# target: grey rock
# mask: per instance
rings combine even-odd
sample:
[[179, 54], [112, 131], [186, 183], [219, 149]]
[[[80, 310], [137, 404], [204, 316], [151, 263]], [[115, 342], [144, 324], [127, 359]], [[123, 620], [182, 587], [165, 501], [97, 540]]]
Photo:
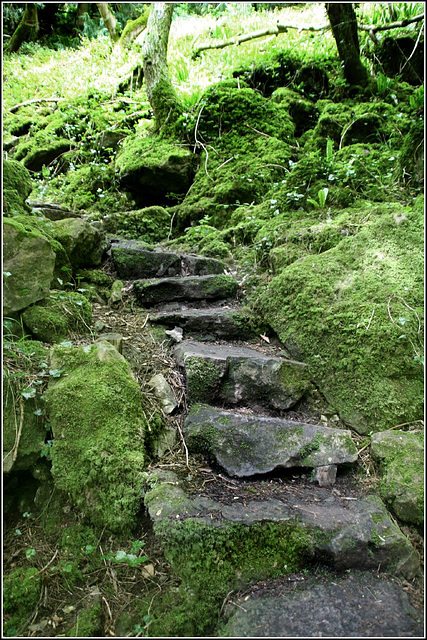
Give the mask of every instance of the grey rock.
[[137, 241], [122, 239], [112, 245], [111, 254], [117, 271], [120, 277], [128, 279], [151, 278], [196, 275], [220, 274], [224, 272], [224, 264], [220, 261], [215, 259], [161, 250], [151, 250], [145, 245]]
[[152, 305], [173, 300], [205, 300], [226, 299], [235, 296], [238, 288], [238, 284], [230, 275], [215, 275], [197, 276], [182, 278], [175, 277], [147, 280], [134, 280], [134, 291], [138, 302], [142, 305]]
[[234, 605], [228, 605], [225, 612], [228, 621], [216, 634], [221, 637], [356, 637], [414, 637], [423, 635], [422, 613], [415, 610], [411, 605], [407, 595], [401, 586], [390, 580], [367, 573], [353, 572], [347, 576], [330, 576], [315, 579], [299, 574], [286, 586], [273, 581], [264, 584], [262, 592], [253, 591], [249, 597], [233, 599]]
[[103, 233], [88, 222], [80, 218], [66, 218], [51, 222], [54, 236], [63, 246], [71, 262], [74, 267], [93, 266], [98, 266], [101, 262], [104, 251], [106, 248], [105, 237]]
[[333, 463], [332, 465], [320, 466], [316, 468], [314, 479], [321, 487], [331, 486], [335, 483], [337, 470], [337, 466]]
[[56, 204], [47, 203], [31, 201], [27, 201], [27, 204], [40, 215], [42, 215], [47, 218], [53, 221], [60, 220], [68, 218], [78, 218], [81, 216], [79, 214], [71, 210]]
[[95, 342], [106, 341], [113, 345], [121, 355], [122, 354], [123, 340], [122, 334], [114, 333], [104, 333], [97, 338]]
[[[222, 530], [237, 524], [244, 525], [249, 529], [253, 526], [259, 527], [260, 523], [275, 523], [283, 527], [288, 532], [294, 527], [303, 529], [306, 535], [306, 559], [325, 562], [338, 570], [354, 568], [387, 570], [396, 575], [412, 578], [419, 573], [419, 562], [416, 552], [409, 541], [391, 519], [381, 500], [376, 496], [367, 496], [362, 499], [348, 501], [323, 488], [303, 488], [296, 494], [285, 489], [280, 499], [256, 500], [226, 504], [206, 496], [188, 496], [173, 472], [157, 471], [150, 475], [148, 481], [149, 489], [145, 494], [144, 501], [154, 525], [154, 530], [161, 538], [170, 539], [183, 520], [193, 519], [197, 527], [196, 535], [200, 536], [202, 527]], [[222, 553], [226, 559], [230, 550], [217, 547], [218, 558]]]
[[169, 336], [174, 342], [179, 343], [183, 340], [183, 329], [180, 327], [176, 327], [172, 330], [165, 330], [165, 334]]
[[166, 311], [150, 314], [150, 321], [168, 325], [178, 325], [184, 328], [187, 332], [196, 333], [211, 334], [220, 338], [233, 339], [249, 337], [253, 334], [247, 325], [247, 317], [239, 308], [233, 307], [229, 308], [219, 307], [214, 308], [198, 309], [183, 309], [172, 311]]
[[[297, 467], [326, 467], [332, 465], [354, 462], [357, 458], [357, 450], [348, 431], [287, 420], [221, 411], [207, 406], [196, 406], [190, 413], [185, 422], [185, 436], [189, 450], [207, 454], [231, 476], [244, 477], [271, 472], [275, 469]], [[321, 476], [323, 480], [330, 481], [334, 473], [330, 470]]]
[[185, 341], [175, 348], [175, 356], [179, 365], [184, 366], [190, 402], [210, 402], [212, 397], [216, 397], [218, 402], [230, 406], [248, 405], [253, 408], [266, 408], [271, 410], [280, 411], [288, 409], [298, 402], [310, 386], [309, 372], [306, 364], [294, 361], [270, 356], [256, 350], [244, 347], [208, 345], [194, 341]]
[[149, 380], [149, 384], [153, 389], [155, 395], [159, 401], [163, 409], [166, 414], [170, 414], [177, 408], [178, 404], [176, 400], [175, 396], [171, 387], [167, 381], [162, 374], [156, 374]]
[[113, 282], [111, 287], [111, 291], [109, 299], [109, 302], [111, 306], [115, 305], [123, 301], [123, 290], [124, 284], [122, 280], [117, 280]]

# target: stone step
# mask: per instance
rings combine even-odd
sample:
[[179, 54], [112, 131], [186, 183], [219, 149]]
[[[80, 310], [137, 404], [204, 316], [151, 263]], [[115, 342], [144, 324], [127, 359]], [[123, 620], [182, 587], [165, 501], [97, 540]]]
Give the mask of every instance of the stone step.
[[264, 474], [281, 468], [302, 467], [318, 468], [318, 483], [327, 486], [334, 483], [337, 465], [352, 463], [357, 460], [357, 449], [351, 438], [350, 431], [288, 420], [237, 413], [216, 409], [212, 407], [196, 405], [190, 412], [185, 421], [184, 434], [189, 451], [204, 454], [226, 471], [228, 475], [236, 477], [247, 477], [259, 474]]
[[400, 585], [390, 579], [367, 572], [353, 571], [343, 575], [328, 574], [317, 577], [301, 573], [290, 576], [289, 582], [274, 580], [255, 585], [239, 597], [233, 596], [233, 601], [225, 609], [223, 622], [218, 630], [217, 637], [268, 637], [295, 638], [336, 637], [340, 638], [359, 637], [381, 638], [400, 637], [423, 637], [423, 613], [411, 605], [407, 594]]
[[254, 335], [249, 326], [249, 317], [238, 307], [212, 307], [214, 308], [194, 309], [183, 308], [176, 310], [166, 311], [150, 314], [149, 319], [151, 322], [158, 323], [173, 327], [179, 327], [183, 329], [186, 334], [194, 335], [213, 336], [223, 339], [242, 339], [251, 337]]
[[225, 269], [224, 263], [217, 259], [189, 254], [184, 254], [158, 249], [154, 250], [148, 249], [144, 243], [132, 240], [112, 240], [111, 255], [120, 278], [131, 280], [135, 279], [169, 277], [199, 276], [224, 273]]
[[[219, 495], [224, 496], [224, 485], [222, 477], [204, 483], [194, 495], [189, 495], [176, 473], [168, 470], [156, 470], [148, 476], [144, 502], [153, 523], [154, 533], [159, 537], [173, 568], [178, 574], [183, 568], [188, 571], [189, 559], [198, 566], [203, 566], [204, 553], [208, 555], [215, 549], [215, 563], [210, 569], [224, 572], [226, 566], [232, 565], [228, 575], [245, 576], [246, 582], [289, 573], [315, 562], [321, 562], [337, 570], [356, 569], [385, 571], [411, 579], [419, 573], [419, 560], [414, 548], [390, 517], [380, 498], [373, 495], [357, 498], [319, 487], [281, 484], [274, 497], [261, 500], [246, 481], [235, 481], [227, 497], [218, 498], [217, 481], [223, 484]], [[234, 579], [229, 586], [234, 589], [238, 580]]]
[[279, 357], [274, 357], [250, 348], [227, 345], [207, 345], [199, 342], [186, 340], [176, 346], [174, 352], [178, 364], [185, 369], [188, 396], [191, 403], [199, 402], [211, 404], [214, 397], [217, 404], [228, 406], [246, 406], [262, 410], [284, 411], [295, 405], [299, 401], [310, 386], [308, 367], [303, 363]]
[[149, 306], [176, 300], [211, 300], [228, 299], [235, 296], [239, 286], [237, 282], [233, 277], [223, 274], [216, 275], [192, 276], [184, 277], [173, 277], [154, 279], [135, 280], [133, 286], [138, 303], [144, 306]]

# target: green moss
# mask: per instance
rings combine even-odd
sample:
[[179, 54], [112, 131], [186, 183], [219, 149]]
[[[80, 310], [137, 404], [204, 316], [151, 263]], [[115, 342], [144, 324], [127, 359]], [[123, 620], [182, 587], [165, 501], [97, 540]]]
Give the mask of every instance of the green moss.
[[100, 604], [96, 604], [91, 607], [84, 609], [79, 613], [75, 623], [67, 632], [67, 637], [78, 637], [82, 638], [93, 637], [99, 637], [101, 629], [101, 622], [100, 618], [102, 613], [102, 608]]
[[170, 590], [153, 606], [152, 613], [154, 620], [149, 629], [150, 636], [179, 635], [193, 637], [202, 636], [213, 631], [223, 601], [229, 590], [235, 590], [249, 582], [280, 576], [299, 569], [308, 558], [311, 539], [299, 524], [258, 523], [250, 527], [240, 524], [233, 524], [220, 529], [195, 520], [187, 520], [179, 523], [160, 522], [156, 527], [157, 534], [162, 536], [166, 556], [176, 575], [183, 581], [178, 591]]
[[112, 346], [97, 342], [93, 347], [80, 348], [54, 347], [54, 366], [67, 373], [50, 385], [45, 395], [48, 413], [54, 436], [52, 451], [52, 472], [56, 486], [69, 493], [76, 504], [94, 523], [116, 531], [129, 528], [133, 525], [140, 505], [144, 459], [144, 447], [143, 442], [146, 425], [143, 417], [140, 388], [133, 378], [128, 364]]
[[399, 160], [399, 165], [404, 181], [408, 181], [417, 186], [423, 185], [424, 175], [424, 124], [423, 120], [414, 121], [404, 139]]
[[99, 286], [111, 286], [113, 281], [112, 277], [105, 272], [100, 269], [79, 269], [76, 273], [76, 277], [78, 280], [82, 279], [89, 282]]
[[6, 216], [23, 215], [30, 213], [30, 208], [25, 202], [32, 190], [32, 183], [30, 175], [28, 171], [21, 163], [14, 160], [5, 160], [3, 164], [3, 202], [4, 212]]
[[37, 568], [33, 567], [25, 569], [21, 568], [3, 577], [3, 609], [5, 617], [3, 629], [8, 636], [12, 636], [19, 635], [19, 630], [25, 623], [37, 604], [40, 595], [41, 577]]
[[[116, 158], [115, 167], [119, 177], [140, 171], [141, 167], [154, 171], [163, 165], [167, 165], [171, 156], [178, 161], [187, 162], [192, 155], [186, 146], [180, 146], [172, 141], [155, 137], [143, 137], [135, 135], [136, 136], [128, 136]], [[171, 185], [170, 191], [174, 191], [173, 185]]]
[[344, 238], [336, 247], [320, 255], [308, 256], [299, 262], [291, 264], [272, 280], [271, 284], [255, 303], [264, 319], [274, 328], [295, 359], [306, 362], [312, 367], [312, 378], [343, 420], [362, 433], [419, 418], [422, 413], [422, 368], [417, 364], [413, 345], [418, 343], [418, 319], [422, 314], [422, 263], [420, 242], [423, 222], [421, 212], [394, 205], [368, 227], [351, 237]]
[[209, 398], [214, 397], [218, 391], [220, 386], [224, 371], [223, 364], [197, 357], [186, 358], [185, 365], [187, 380], [187, 386], [189, 397], [191, 402], [201, 402], [205, 401]]
[[167, 210], [160, 206], [153, 206], [137, 210], [112, 214], [104, 219], [104, 227], [107, 232], [117, 233], [122, 237], [142, 240], [149, 243], [154, 242], [158, 242], [165, 239], [170, 231], [171, 223], [171, 217]]
[[150, 11], [148, 6], [143, 13], [134, 20], [128, 20], [120, 36], [119, 45], [126, 45], [128, 37], [137, 27], [141, 27], [145, 28], [147, 23]]
[[62, 341], [76, 333], [88, 333], [93, 318], [90, 304], [86, 297], [77, 292], [51, 291], [48, 299], [25, 310], [22, 315], [23, 320], [26, 326], [36, 338], [48, 343], [53, 344]]
[[61, 552], [58, 564], [58, 569], [68, 584], [74, 586], [83, 580], [84, 574], [95, 571], [104, 563], [99, 548], [99, 533], [87, 526], [80, 524], [76, 524], [68, 527], [63, 531], [59, 545]]

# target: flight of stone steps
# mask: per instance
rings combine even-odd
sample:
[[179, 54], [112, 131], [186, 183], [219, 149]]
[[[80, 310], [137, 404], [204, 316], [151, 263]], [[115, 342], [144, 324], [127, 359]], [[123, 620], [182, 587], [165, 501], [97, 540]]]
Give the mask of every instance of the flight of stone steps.
[[[364, 572], [383, 571], [412, 580], [419, 568], [418, 556], [376, 495], [361, 496], [357, 491], [337, 483], [337, 474], [355, 464], [358, 455], [350, 431], [287, 418], [288, 412], [297, 405], [311, 386], [309, 368], [262, 343], [251, 332], [249, 319], [237, 302], [238, 282], [217, 259], [146, 248], [142, 242], [119, 240], [112, 243], [111, 255], [120, 278], [132, 281], [137, 304], [149, 311], [150, 321], [176, 330], [175, 360], [185, 373], [190, 410], [184, 424], [184, 438], [190, 452], [204, 455], [206, 466], [192, 484], [172, 470], [157, 469], [149, 476], [145, 504], [155, 529], [178, 575], [200, 544], [212, 547], [212, 535], [228, 544], [215, 543], [219, 566], [227, 562], [237, 577], [230, 589], [247, 585], [262, 578], [270, 579], [264, 610], [253, 613], [259, 636], [328, 635], [328, 624], [340, 629], [343, 635], [367, 636], [366, 619], [381, 620], [381, 599], [370, 601], [369, 612], [350, 623], [330, 603], [331, 594], [314, 580], [300, 591], [302, 601], [315, 596], [318, 605], [331, 609], [329, 623], [315, 618], [306, 620], [302, 634], [284, 620], [277, 626], [277, 614], [290, 605], [289, 597], [275, 589], [274, 579], [291, 571], [299, 551], [306, 567], [321, 563], [336, 571], [363, 570], [350, 589], [341, 588], [341, 610], [363, 605]], [[390, 599], [395, 599], [396, 629], [412, 636], [417, 623], [403, 592], [395, 592], [395, 585], [366, 572], [366, 582], [374, 592], [378, 579]], [[250, 638], [254, 628], [242, 614], [242, 605], [227, 613], [217, 634]], [[251, 566], [250, 552], [245, 566], [234, 566], [229, 550], [230, 538], [233, 545], [259, 549], [261, 565]], [[295, 539], [287, 551], [283, 540]], [[182, 557], [176, 552], [183, 540]]]

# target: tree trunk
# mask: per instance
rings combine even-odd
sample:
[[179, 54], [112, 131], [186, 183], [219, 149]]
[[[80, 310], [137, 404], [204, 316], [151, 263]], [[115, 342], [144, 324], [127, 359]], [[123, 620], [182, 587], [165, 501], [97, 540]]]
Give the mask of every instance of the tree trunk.
[[85, 19], [84, 18], [85, 14], [89, 11], [90, 3], [79, 3], [78, 5], [76, 21], [76, 27], [79, 32], [83, 31]]
[[151, 8], [143, 44], [143, 67], [148, 99], [154, 111], [157, 129], [163, 128], [167, 124], [172, 126], [183, 110], [169, 76], [167, 61], [167, 50], [169, 33], [174, 7], [174, 3], [154, 2]]
[[6, 52], [10, 53], [18, 51], [21, 45], [24, 41], [28, 41], [36, 39], [39, 29], [39, 25], [37, 9], [37, 5], [34, 3], [26, 3], [24, 13], [18, 26], [12, 36], [5, 50]]
[[357, 22], [352, 3], [326, 3], [326, 9], [331, 26], [332, 32], [335, 39], [340, 59], [343, 66], [344, 77], [350, 85], [354, 85], [367, 86], [369, 78], [368, 73], [360, 59], [360, 51], [357, 30]]
[[116, 18], [110, 9], [108, 3], [96, 3], [98, 9], [101, 15], [105, 25], [109, 33], [111, 40], [114, 44], [118, 39]]

